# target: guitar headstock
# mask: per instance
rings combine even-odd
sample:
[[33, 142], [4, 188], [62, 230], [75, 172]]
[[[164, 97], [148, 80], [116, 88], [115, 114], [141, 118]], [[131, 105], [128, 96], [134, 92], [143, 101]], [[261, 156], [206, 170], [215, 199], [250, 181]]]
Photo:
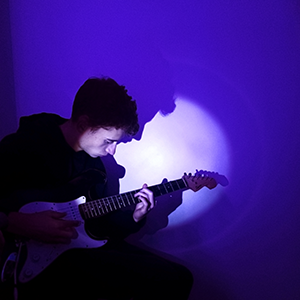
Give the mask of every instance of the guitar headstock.
[[189, 188], [195, 192], [199, 190], [204, 186], [210, 189], [214, 189], [217, 185], [217, 181], [215, 180], [213, 175], [218, 173], [206, 171], [201, 170], [201, 171], [196, 170], [196, 172], [193, 176], [191, 173], [187, 174], [185, 173], [183, 177], [182, 177], [186, 183]]

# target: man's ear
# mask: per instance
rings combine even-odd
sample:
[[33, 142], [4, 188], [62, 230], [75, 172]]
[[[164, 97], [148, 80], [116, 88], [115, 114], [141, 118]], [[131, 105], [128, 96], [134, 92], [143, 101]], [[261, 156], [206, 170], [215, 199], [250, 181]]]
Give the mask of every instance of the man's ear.
[[77, 124], [76, 124], [78, 132], [81, 133], [85, 132], [90, 126], [89, 125], [89, 120], [88, 116], [84, 115], [83, 115], [79, 117], [77, 121]]

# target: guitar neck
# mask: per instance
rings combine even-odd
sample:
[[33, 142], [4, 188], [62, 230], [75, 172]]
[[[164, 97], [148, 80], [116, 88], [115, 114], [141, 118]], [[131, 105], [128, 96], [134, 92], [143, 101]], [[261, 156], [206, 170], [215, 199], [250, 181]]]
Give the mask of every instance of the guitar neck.
[[[79, 205], [79, 210], [83, 219], [85, 220], [99, 217], [119, 209], [133, 205], [141, 201], [134, 196], [139, 190], [132, 191], [113, 196], [108, 197], [87, 202]], [[158, 197], [164, 195], [180, 190], [187, 189], [187, 185], [184, 179], [182, 178], [175, 180], [166, 182], [148, 187], [148, 189], [152, 191], [154, 195], [154, 197]]]

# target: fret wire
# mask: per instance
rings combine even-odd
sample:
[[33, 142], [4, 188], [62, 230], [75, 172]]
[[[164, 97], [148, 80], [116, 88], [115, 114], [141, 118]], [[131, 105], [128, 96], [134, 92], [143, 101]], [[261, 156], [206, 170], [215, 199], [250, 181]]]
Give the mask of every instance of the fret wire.
[[136, 197], [133, 196], [139, 191], [135, 190], [137, 191], [133, 191], [132, 194], [131, 192], [133, 204], [136, 204], [140, 202], [140, 200]]
[[82, 213], [85, 220], [86, 218], [86, 214], [84, 209], [85, 205], [85, 203], [81, 203], [83, 204], [80, 204], [79, 209], [81, 211], [81, 215]]
[[133, 195], [130, 191], [129, 193], [127, 193], [128, 200], [130, 204], [131, 205], [135, 204], [136, 198], [134, 196], [135, 192]]
[[163, 192], [161, 188], [161, 185], [158, 185], [157, 187], [159, 192], [159, 196], [163, 195]]
[[122, 208], [122, 205], [119, 200], [118, 196], [113, 197], [115, 200], [115, 202], [116, 200], [119, 206], [119, 208]]
[[176, 182], [172, 181], [170, 183], [171, 187], [172, 185], [173, 192], [177, 191]]
[[89, 218], [89, 214], [87, 205], [85, 202], [85, 214], [87, 218]]
[[105, 199], [104, 198], [103, 205], [103, 209], [105, 214], [109, 212], [107, 206]]
[[108, 204], [107, 208], [109, 205], [110, 211], [113, 211], [111, 204], [111, 202], [107, 201], [106, 203]]
[[173, 191], [177, 191], [179, 189], [178, 186], [177, 181], [172, 181], [171, 183], [173, 190]]
[[153, 186], [152, 186], [149, 188], [153, 193], [155, 197], [160, 195], [157, 193], [159, 192], [158, 187], [159, 186], [155, 185]]
[[161, 185], [156, 185], [156, 188], [159, 193], [159, 196], [163, 195], [162, 189], [163, 185], [164, 184], [159, 184]]
[[107, 211], [108, 212], [112, 211], [112, 209], [110, 203], [114, 201], [110, 201], [109, 199], [110, 198], [106, 199], [105, 203], [105, 207]]
[[162, 195], [161, 188], [160, 190], [160, 185], [155, 185], [154, 187], [153, 185], [152, 192], [153, 192], [155, 197], [160, 196]]
[[88, 204], [86, 205], [87, 207], [87, 212], [88, 218], [92, 217], [90, 216], [90, 212]]
[[131, 205], [130, 201], [127, 195], [129, 193], [125, 193], [125, 196], [129, 206], [130, 205]]
[[169, 183], [165, 183], [165, 185], [164, 185], [167, 192], [169, 192], [169, 185], [170, 187]]
[[181, 180], [180, 178], [180, 181], [182, 184], [181, 188], [183, 189], [187, 187], [187, 185], [186, 181], [182, 178]]
[[187, 187], [188, 185], [185, 179], [186, 178], [181, 178], [182, 181], [184, 185], [184, 187]]
[[112, 202], [113, 204], [114, 200], [113, 202], [113, 197], [108, 197], [103, 200], [105, 200], [104, 203], [106, 208], [107, 208], [107, 204], [111, 203]]
[[177, 191], [176, 182], [172, 181], [170, 181], [170, 185], [172, 186], [173, 192], [176, 191]]
[[183, 179], [180, 179], [176, 182], [178, 182], [179, 188], [184, 189], [182, 188], [186, 187], [185, 183], [184, 183]]
[[117, 197], [112, 197], [114, 202], [117, 203], [118, 207], [119, 210], [121, 207], [121, 206], [119, 202]]
[[161, 185], [164, 187], [165, 191], [164, 190], [164, 195], [168, 193], [168, 189], [167, 191], [165, 184]]
[[[132, 192], [128, 192], [127, 195], [130, 196], [129, 201], [131, 204], [135, 204], [135, 201], [133, 200], [135, 200]], [[130, 202], [131, 201], [133, 202]]]
[[105, 214], [105, 212], [103, 206], [103, 202], [104, 204], [103, 200], [99, 200], [99, 207], [98, 205], [100, 212], [101, 215]]
[[115, 204], [115, 201], [112, 201], [112, 202], [114, 206], [114, 210], [117, 210], [117, 208]]
[[161, 194], [161, 195], [165, 195], [167, 191], [164, 184], [163, 184], [159, 187]]
[[160, 195], [164, 195], [165, 193], [163, 189], [160, 187], [164, 187], [163, 183], [162, 185], [159, 185], [158, 187], [160, 194]]
[[120, 194], [120, 198], [121, 198], [125, 208], [126, 206], [127, 208], [128, 204], [126, 204], [125, 200], [126, 202], [126, 200], [124, 196], [124, 194]]
[[178, 188], [178, 191], [180, 189], [179, 180], [176, 180], [175, 182]]
[[126, 203], [127, 203], [126, 206], [130, 205], [130, 202], [128, 200], [127, 193], [123, 193], [122, 196], [124, 198]]
[[[165, 193], [165, 188], [164, 184], [163, 184], [159, 186], [160, 194], [160, 195], [164, 195]], [[163, 187], [163, 188], [162, 189], [162, 187]]]
[[93, 205], [95, 216], [98, 216], [98, 211], [97, 202], [93, 202]]
[[123, 199], [122, 195], [119, 195], [119, 197], [121, 200], [123, 204], [123, 207], [126, 207], [125, 203]]
[[97, 199], [95, 202], [95, 207], [97, 212], [97, 216], [98, 214], [100, 217], [101, 213], [99, 209], [99, 202]]
[[104, 214], [103, 207], [101, 199], [97, 199], [99, 200], [96, 200], [95, 204], [96, 202], [97, 206], [96, 204], [97, 210], [100, 216]]
[[168, 193], [175, 191], [174, 190], [170, 182], [167, 182], [165, 185], [166, 188]]
[[91, 203], [89, 204], [92, 217], [95, 217], [95, 212], [93, 203]]
[[94, 212], [92, 203], [89, 203], [89, 207], [92, 219], [94, 216]]

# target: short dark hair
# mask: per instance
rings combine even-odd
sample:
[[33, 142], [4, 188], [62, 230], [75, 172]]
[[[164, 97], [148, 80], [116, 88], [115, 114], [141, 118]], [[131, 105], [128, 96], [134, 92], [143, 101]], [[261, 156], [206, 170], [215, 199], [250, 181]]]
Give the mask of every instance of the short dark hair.
[[100, 78], [94, 77], [88, 79], [79, 89], [75, 97], [73, 104], [71, 117], [73, 121], [77, 121], [80, 116], [86, 115], [88, 118], [89, 126], [93, 129], [112, 127], [119, 129], [123, 129], [125, 133], [131, 136], [135, 135], [139, 129], [136, 100], [132, 100], [132, 97], [127, 94], [127, 91], [124, 86], [120, 85], [113, 79], [106, 77]]

